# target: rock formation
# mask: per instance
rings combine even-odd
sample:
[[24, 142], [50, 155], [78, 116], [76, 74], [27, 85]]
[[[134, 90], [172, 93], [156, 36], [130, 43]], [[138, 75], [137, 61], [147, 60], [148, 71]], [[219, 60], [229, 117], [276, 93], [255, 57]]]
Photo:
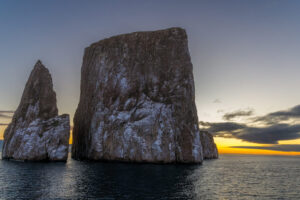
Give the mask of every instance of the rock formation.
[[218, 152], [216, 144], [215, 145], [213, 137], [209, 132], [205, 131], [200, 131], [201, 141], [203, 149], [203, 155], [204, 159], [213, 159], [218, 158]]
[[81, 74], [81, 90], [80, 101], [74, 119], [72, 157], [76, 159], [123, 161], [136, 162], [175, 163], [201, 163], [203, 159], [201, 142], [196, 107], [194, 101], [195, 97], [193, 73], [193, 68], [190, 58], [186, 31], [180, 28], [172, 28], [164, 30], [149, 32], [138, 32], [116, 36], [98, 42], [85, 49]]
[[64, 161], [67, 159], [69, 142], [70, 127], [69, 116], [65, 114], [65, 115], [58, 116], [58, 111], [56, 103], [56, 95], [53, 89], [52, 79], [48, 69], [44, 67], [39, 60], [35, 65], [26, 84], [20, 103], [13, 117], [12, 121], [9, 125], [4, 134], [4, 141], [2, 153], [2, 159], [9, 159], [35, 161], [43, 161], [47, 160], [52, 161]]

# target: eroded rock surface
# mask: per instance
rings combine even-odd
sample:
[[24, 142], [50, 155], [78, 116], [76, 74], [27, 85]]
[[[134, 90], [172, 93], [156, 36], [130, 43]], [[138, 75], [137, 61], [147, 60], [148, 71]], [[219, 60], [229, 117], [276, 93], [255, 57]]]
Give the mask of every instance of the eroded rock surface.
[[140, 162], [185, 163], [201, 163], [203, 159], [195, 100], [193, 69], [188, 49], [187, 33], [181, 28], [172, 28], [164, 30], [149, 32], [139, 32], [112, 37], [98, 42], [85, 49], [81, 74], [81, 89], [80, 102], [75, 115], [73, 135], [72, 157], [78, 159], [124, 161]]
[[21, 101], [13, 117], [12, 121], [9, 125], [4, 134], [4, 140], [2, 154], [2, 159], [9, 159], [35, 161], [42, 161], [46, 160], [55, 161], [64, 161], [67, 159], [69, 142], [70, 126], [69, 115], [64, 115], [58, 116], [58, 111], [56, 103], [56, 95], [53, 89], [52, 79], [48, 69], [44, 67], [42, 63], [39, 60], [34, 67], [26, 84]]
[[213, 137], [209, 132], [205, 131], [200, 131], [201, 139], [203, 150], [203, 155], [204, 159], [214, 159], [218, 158], [218, 152], [216, 144], [215, 145]]

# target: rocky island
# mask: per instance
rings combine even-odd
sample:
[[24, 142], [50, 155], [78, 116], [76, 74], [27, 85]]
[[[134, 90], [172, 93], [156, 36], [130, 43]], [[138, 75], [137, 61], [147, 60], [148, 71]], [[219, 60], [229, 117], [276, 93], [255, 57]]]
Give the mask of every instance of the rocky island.
[[73, 159], [88, 160], [165, 163], [201, 163], [204, 158], [195, 103], [195, 93], [193, 73], [193, 68], [189, 53], [187, 35], [184, 29], [178, 28], [172, 28], [163, 30], [144, 32], [138, 32], [116, 36], [96, 42], [85, 49], [81, 73], [81, 88], [80, 101], [74, 119], [72, 154]]
[[53, 89], [52, 78], [47, 68], [39, 61], [35, 65], [26, 84], [20, 103], [15, 113], [11, 122], [5, 131], [4, 136], [4, 140], [2, 152], [2, 158], [26, 161], [66, 161], [68, 156], [68, 152], [70, 129], [70, 124], [69, 115], [63, 114], [65, 115], [58, 116], [58, 111], [56, 103], [56, 94]]
[[218, 150], [213, 138], [212, 134], [206, 131], [200, 131], [201, 141], [203, 149], [203, 158], [206, 159], [214, 159], [218, 158]]

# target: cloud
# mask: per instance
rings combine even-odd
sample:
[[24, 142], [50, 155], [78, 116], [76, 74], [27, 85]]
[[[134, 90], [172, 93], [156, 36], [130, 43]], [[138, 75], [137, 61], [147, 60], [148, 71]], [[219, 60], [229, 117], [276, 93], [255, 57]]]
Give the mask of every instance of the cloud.
[[253, 114], [253, 110], [240, 110], [233, 112], [224, 114], [223, 119], [229, 120], [229, 122], [199, 122], [200, 129], [211, 132], [214, 136], [227, 137], [240, 139], [244, 141], [263, 144], [278, 144], [278, 141], [283, 140], [300, 139], [300, 123], [296, 121], [290, 122], [287, 120], [296, 119], [300, 119], [300, 104], [287, 110], [273, 112], [263, 116], [251, 118], [249, 118], [250, 122], [249, 123], [250, 125], [230, 121], [231, 120], [237, 117], [245, 116], [249, 116]]
[[10, 125], [5, 123], [0, 123], [0, 126], [5, 126]]
[[277, 151], [292, 152], [300, 152], [300, 145], [273, 145], [271, 146], [261, 146], [263, 147], [257, 146], [231, 146], [231, 148], [237, 148], [254, 149], [271, 150]]
[[229, 121], [235, 118], [240, 117], [250, 116], [253, 115], [253, 110], [251, 109], [247, 109], [249, 110], [238, 110], [233, 112], [227, 113], [223, 115], [223, 119]]
[[216, 99], [212, 102], [215, 103], [221, 103], [221, 100], [220, 99]]
[[296, 125], [282, 124], [277, 124], [269, 126], [263, 127], [250, 127], [244, 124], [232, 122], [208, 123], [210, 122], [199, 122], [199, 125], [202, 126], [201, 129], [210, 132], [215, 136], [226, 137], [236, 138], [245, 141], [264, 144], [278, 144], [278, 141], [283, 140], [297, 139], [300, 138], [300, 124]]
[[13, 116], [14, 111], [8, 111], [0, 110], [0, 118], [3, 118], [8, 119], [12, 118], [12, 114]]
[[243, 124], [232, 122], [225, 122], [213, 123], [200, 121], [199, 124], [200, 126], [204, 127], [203, 129], [215, 135], [220, 136], [220, 133], [225, 132], [230, 132], [246, 128], [247, 126]]
[[254, 118], [254, 122], [262, 122], [266, 124], [275, 124], [281, 122], [279, 121], [284, 121], [295, 118], [300, 118], [300, 105], [297, 105], [288, 110], [283, 111], [279, 111], [267, 114], [267, 115], [259, 117]]
[[288, 140], [300, 138], [300, 125], [279, 124], [278, 124], [266, 127], [248, 127], [244, 129], [243, 130], [243, 131], [234, 136], [245, 141], [257, 143], [268, 144], [276, 144], [281, 140]]

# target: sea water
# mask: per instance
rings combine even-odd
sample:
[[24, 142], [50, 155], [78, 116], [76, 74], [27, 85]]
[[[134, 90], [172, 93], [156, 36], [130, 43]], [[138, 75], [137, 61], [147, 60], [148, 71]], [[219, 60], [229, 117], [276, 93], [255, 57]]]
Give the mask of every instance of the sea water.
[[144, 164], [111, 163], [89, 162], [82, 162], [70, 159], [65, 163], [37, 163], [8, 161], [0, 160], [0, 199], [105, 199], [109, 200], [116, 199], [228, 199], [300, 199], [300, 157], [276, 156], [223, 155], [219, 159], [206, 161], [201, 165], [166, 165]]

